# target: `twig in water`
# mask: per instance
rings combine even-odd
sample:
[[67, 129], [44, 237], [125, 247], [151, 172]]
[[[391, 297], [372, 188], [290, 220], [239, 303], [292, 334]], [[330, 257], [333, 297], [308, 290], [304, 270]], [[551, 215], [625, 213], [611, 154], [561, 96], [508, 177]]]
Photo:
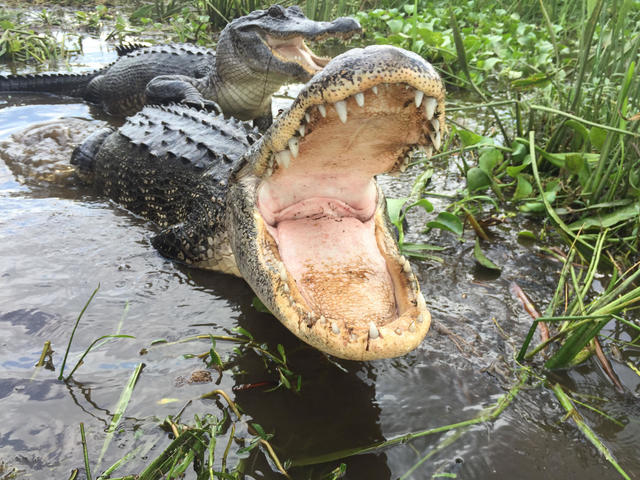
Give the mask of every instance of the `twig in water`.
[[[536, 309], [526, 294], [516, 282], [511, 282], [511, 288], [512, 292], [519, 298], [522, 303], [524, 308], [530, 315], [536, 321], [541, 315]], [[538, 328], [540, 332], [541, 341], [543, 342], [548, 340], [550, 336], [550, 332], [546, 324], [542, 322], [538, 322]]]
[[601, 364], [602, 368], [609, 377], [614, 384], [616, 388], [620, 393], [624, 393], [624, 389], [620, 381], [603, 351], [600, 343], [598, 337], [594, 337], [594, 343], [596, 355]]

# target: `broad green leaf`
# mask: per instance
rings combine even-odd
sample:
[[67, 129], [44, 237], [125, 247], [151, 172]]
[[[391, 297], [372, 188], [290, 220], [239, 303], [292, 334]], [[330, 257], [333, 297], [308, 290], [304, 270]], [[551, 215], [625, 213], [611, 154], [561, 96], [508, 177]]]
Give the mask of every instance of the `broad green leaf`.
[[402, 32], [404, 25], [404, 21], [399, 19], [391, 19], [386, 22], [389, 29], [393, 34], [397, 34], [401, 32]]
[[578, 230], [581, 228], [586, 229], [591, 227], [608, 228], [631, 219], [636, 219], [640, 217], [640, 201], [638, 201], [607, 214], [588, 217], [577, 221], [569, 225], [570, 230]]
[[580, 145], [584, 144], [589, 137], [589, 132], [583, 124], [574, 120], [567, 120], [565, 123], [566, 126], [570, 128], [580, 137], [581, 141]]
[[476, 145], [493, 145], [494, 143], [493, 139], [489, 137], [485, 137], [472, 132], [467, 130], [460, 129], [456, 129], [456, 133], [457, 133], [464, 147]]
[[450, 231], [456, 235], [461, 236], [463, 232], [463, 225], [459, 218], [453, 214], [446, 212], [440, 212], [436, 218], [436, 220], [428, 222], [427, 225], [428, 228], [436, 228]]
[[492, 270], [496, 270], [500, 271], [501, 267], [498, 266], [486, 257], [482, 251], [480, 245], [480, 241], [477, 237], [474, 248], [474, 255], [475, 259], [480, 265], [484, 267]]
[[593, 126], [589, 131], [589, 138], [591, 143], [597, 150], [601, 150], [604, 143], [606, 139], [607, 131], [599, 127]]
[[400, 198], [386, 198], [387, 205], [387, 209], [389, 217], [392, 223], [397, 226], [401, 221], [401, 217], [402, 209], [408, 200], [407, 196]]
[[545, 211], [545, 208], [544, 203], [540, 202], [526, 202], [525, 204], [518, 206], [519, 210], [525, 213], [540, 213]]
[[477, 167], [473, 167], [467, 171], [467, 185], [470, 192], [477, 190], [484, 189], [488, 188], [491, 184], [491, 180], [489, 176], [481, 169]]
[[490, 148], [484, 150], [480, 156], [478, 163], [480, 169], [484, 171], [487, 175], [491, 176], [492, 171], [497, 165], [503, 161], [503, 155], [501, 151], [495, 148]]
[[537, 240], [537, 239], [536, 235], [532, 232], [527, 230], [523, 230], [523, 231], [518, 232], [518, 238], [528, 239], [533, 240]]
[[533, 189], [531, 184], [524, 175], [517, 175], [517, 186], [513, 196], [514, 201], [520, 200], [531, 196]]
[[[528, 156], [528, 150], [524, 144], [518, 142], [513, 144], [512, 145], [513, 150], [511, 154], [512, 159], [514, 163], [521, 162], [524, 166], [525, 162], [523, 160]], [[526, 161], [527, 165], [530, 162], [530, 158], [528, 163]]]
[[565, 163], [566, 167], [570, 172], [574, 174], [578, 174], [582, 169], [585, 164], [584, 157], [580, 154], [571, 154], [566, 156]]

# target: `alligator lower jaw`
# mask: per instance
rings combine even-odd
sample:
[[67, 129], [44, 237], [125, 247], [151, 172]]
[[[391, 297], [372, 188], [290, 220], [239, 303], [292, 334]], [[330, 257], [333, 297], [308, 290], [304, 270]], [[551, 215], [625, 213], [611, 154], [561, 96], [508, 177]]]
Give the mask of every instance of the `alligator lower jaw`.
[[307, 72], [312, 75], [321, 70], [330, 60], [330, 58], [320, 57], [314, 54], [312, 50], [308, 48], [301, 36], [295, 36], [284, 39], [280, 39], [266, 33], [266, 43], [271, 50], [274, 57], [285, 63], [295, 63], [302, 67]]
[[270, 291], [263, 299], [282, 322], [300, 338], [323, 351], [341, 358], [363, 360], [398, 356], [413, 350], [427, 334], [430, 316], [409, 262], [400, 254], [386, 215], [384, 200], [374, 180], [375, 175], [406, 169], [410, 152], [418, 148], [428, 153], [440, 143], [440, 124], [435, 113], [437, 102], [404, 83], [388, 86], [381, 85], [339, 101], [334, 109], [319, 105], [308, 108], [298, 129], [299, 134], [287, 142], [288, 148], [275, 153], [272, 160], [263, 166], [257, 191], [256, 223], [263, 264], [270, 273]]

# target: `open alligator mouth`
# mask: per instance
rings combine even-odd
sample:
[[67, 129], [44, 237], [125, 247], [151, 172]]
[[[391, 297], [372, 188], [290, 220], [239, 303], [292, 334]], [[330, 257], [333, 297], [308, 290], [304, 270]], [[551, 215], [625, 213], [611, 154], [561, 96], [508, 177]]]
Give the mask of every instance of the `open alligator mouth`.
[[281, 61], [286, 63], [293, 62], [299, 64], [307, 73], [314, 74], [321, 70], [330, 60], [330, 58], [317, 56], [306, 44], [302, 36], [295, 36], [288, 38], [278, 38], [272, 35], [266, 34], [266, 43], [269, 47], [273, 56]]
[[[256, 190], [254, 216], [262, 264], [270, 271], [272, 290], [263, 295], [263, 300], [289, 329], [311, 345], [339, 357], [359, 360], [397, 356], [414, 349], [426, 334], [430, 323], [430, 315], [408, 260], [400, 254], [386, 211], [385, 200], [375, 180], [375, 175], [400, 171], [407, 167], [412, 152], [419, 149], [428, 155], [439, 147], [444, 117], [444, 92], [440, 80], [428, 63], [418, 57], [392, 47], [359, 49], [363, 58], [351, 71], [335, 67], [315, 76], [288, 111], [273, 126], [274, 134], [253, 167]], [[389, 52], [395, 62], [378, 61]], [[352, 51], [335, 59], [330, 65], [343, 56], [359, 58]]]

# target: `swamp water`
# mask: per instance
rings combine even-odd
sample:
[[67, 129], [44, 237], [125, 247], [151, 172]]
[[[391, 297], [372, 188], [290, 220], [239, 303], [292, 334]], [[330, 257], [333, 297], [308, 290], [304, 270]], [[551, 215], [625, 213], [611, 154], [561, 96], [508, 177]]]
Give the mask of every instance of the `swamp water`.
[[[523, 227], [514, 220], [492, 228], [495, 240], [484, 249], [489, 257], [504, 268], [500, 275], [488, 274], [474, 263], [472, 240], [461, 243], [449, 234], [419, 234], [426, 217], [421, 212], [410, 215], [409, 241], [427, 241], [447, 248], [439, 253], [445, 262], [412, 262], [434, 320], [430, 333], [415, 351], [401, 358], [368, 362], [333, 360], [300, 342], [272, 317], [252, 307], [253, 293], [241, 279], [182, 267], [159, 256], [149, 242], [153, 226], [69, 179], [64, 157], [51, 174], [46, 143], [33, 146], [34, 169], [15, 166], [6, 156], [0, 170], [0, 466], [20, 471], [16, 478], [67, 479], [74, 468], [83, 469], [79, 424], [83, 421], [94, 478], [121, 457], [139, 447], [139, 454], [112, 475], [139, 472], [166, 448], [172, 437], [159, 427], [164, 417], [176, 414], [192, 398], [181, 417], [185, 424], [208, 413], [221, 418], [224, 400], [196, 398], [217, 388], [226, 391], [243, 410], [244, 416], [274, 435], [270, 441], [281, 460], [315, 456], [470, 419], [492, 406], [517, 380], [513, 358], [532, 321], [509, 288], [515, 280], [542, 310], [551, 297], [561, 265], [541, 254], [535, 246], [518, 244], [515, 233]], [[522, 479], [618, 479], [618, 474], [566, 417], [551, 390], [537, 385], [521, 389], [514, 401], [493, 421], [472, 426], [457, 438], [450, 432], [431, 435], [375, 453], [345, 459], [348, 479], [388, 479], [401, 477], [431, 451], [431, 455], [407, 478]], [[554, 377], [570, 390], [594, 396], [585, 399], [621, 422], [620, 426], [584, 408], [580, 410], [631, 478], [640, 478], [640, 434], [639, 379], [614, 360], [614, 367], [628, 391], [619, 395], [593, 362]], [[300, 393], [284, 389], [269, 392], [266, 388], [237, 389], [241, 386], [279, 380], [254, 352], [234, 353], [235, 344], [218, 341], [216, 348], [223, 361], [231, 364], [216, 385], [217, 372], [211, 371], [214, 383], [191, 382], [192, 373], [207, 369], [202, 360], [183, 356], [208, 352], [210, 340], [151, 346], [157, 338], [172, 341], [196, 335], [227, 335], [240, 326], [275, 352], [278, 342], [285, 347], [290, 368], [303, 379]], [[0, 140], [35, 123], [59, 118], [62, 126], [50, 141], [73, 143], [106, 120], [85, 104], [43, 96], [15, 96], [0, 105]], [[121, 332], [136, 338], [114, 340], [91, 352], [69, 382], [57, 381], [64, 352], [77, 316], [98, 284], [100, 289], [86, 311], [75, 334], [66, 369], [67, 374], [93, 339], [115, 332], [123, 316]], [[118, 399], [135, 367], [145, 364], [117, 431], [97, 466]], [[455, 168], [437, 164], [432, 190], [452, 193], [462, 184]], [[283, 478], [263, 456], [254, 451], [245, 466], [246, 478]], [[379, 180], [389, 197], [407, 196], [417, 170], [411, 168], [404, 176]], [[341, 463], [334, 460], [324, 465], [290, 469], [291, 478], [318, 478]], [[54, 371], [34, 368], [46, 340], [52, 341]], [[217, 443], [216, 454], [219, 459], [230, 435], [228, 422]], [[231, 449], [228, 466], [237, 464], [237, 446]], [[607, 332], [627, 340], [626, 332]], [[452, 443], [433, 452], [447, 438]], [[196, 478], [190, 468], [185, 478]]]

